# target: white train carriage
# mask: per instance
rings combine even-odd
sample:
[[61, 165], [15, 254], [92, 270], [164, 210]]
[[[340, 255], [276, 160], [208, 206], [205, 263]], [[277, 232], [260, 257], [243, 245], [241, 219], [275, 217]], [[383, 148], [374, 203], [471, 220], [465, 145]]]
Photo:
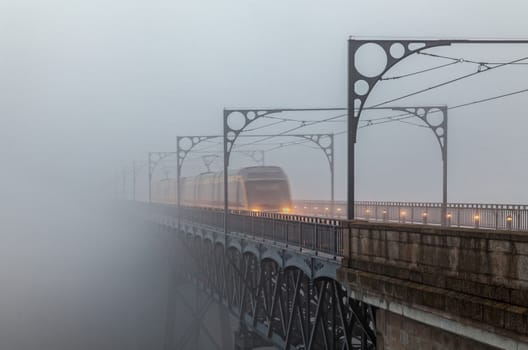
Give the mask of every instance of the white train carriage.
[[[281, 168], [276, 166], [253, 166], [230, 171], [228, 179], [229, 183], [229, 208], [234, 209], [260, 211], [289, 212], [292, 204], [289, 182], [287, 176]], [[181, 179], [181, 205], [188, 206], [222, 208], [224, 204], [223, 172], [204, 173], [194, 177], [185, 177]], [[177, 179], [165, 179], [153, 184], [153, 201], [157, 202], [173, 204], [177, 203]]]

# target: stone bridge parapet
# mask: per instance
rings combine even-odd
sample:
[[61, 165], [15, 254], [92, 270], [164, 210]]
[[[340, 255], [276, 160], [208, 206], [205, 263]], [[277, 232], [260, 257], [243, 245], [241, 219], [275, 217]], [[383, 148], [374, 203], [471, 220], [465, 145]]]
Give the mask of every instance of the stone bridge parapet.
[[389, 309], [389, 305], [395, 303], [441, 317], [475, 329], [480, 329], [491, 334], [499, 334], [526, 342], [528, 319], [528, 235], [516, 232], [394, 224], [380, 224], [355, 221], [345, 236], [343, 262], [337, 277], [347, 284], [351, 292], [377, 301], [382, 308]]

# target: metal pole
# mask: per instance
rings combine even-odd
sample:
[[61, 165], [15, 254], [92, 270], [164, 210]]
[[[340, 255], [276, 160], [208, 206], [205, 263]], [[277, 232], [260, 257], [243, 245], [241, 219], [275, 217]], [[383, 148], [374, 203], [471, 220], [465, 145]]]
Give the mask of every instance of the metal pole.
[[448, 187], [448, 178], [447, 180], [448, 175], [447, 171], [448, 163], [448, 121], [447, 108], [443, 111], [445, 114], [445, 121], [444, 123], [445, 127], [444, 142], [444, 146], [442, 149], [443, 171], [442, 179], [443, 183], [443, 187], [442, 208], [442, 221], [441, 219], [442, 226], [446, 226], [447, 219], [447, 215]]
[[351, 94], [354, 90], [354, 79], [353, 75], [355, 62], [353, 43], [350, 39], [348, 42], [348, 96], [347, 137], [347, 151], [348, 149], [347, 162], [347, 219], [352, 221], [355, 217], [354, 213], [355, 189], [355, 153], [356, 131], [356, 127], [357, 121], [354, 115], [355, 106], [354, 99], [355, 94]]
[[332, 215], [335, 214], [335, 210], [334, 185], [334, 140], [334, 134], [330, 134], [331, 140], [331, 151], [332, 157], [329, 165], [330, 165], [331, 185], [331, 202], [332, 212], [331, 210]]
[[148, 195], [149, 203], [151, 203], [152, 191], [152, 158], [152, 154], [153, 153], [149, 152], [148, 159], [148, 167], [149, 171], [148, 176]]
[[176, 144], [177, 144], [176, 150], [177, 156], [177, 199], [178, 221], [178, 231], [180, 231], [181, 215], [181, 170], [183, 162], [184, 161], [179, 159], [181, 159], [180, 148], [180, 141], [181, 137], [177, 136], [177, 140]]
[[226, 242], [227, 242], [228, 226], [228, 168], [229, 158], [227, 141], [228, 119], [227, 121], [228, 112], [224, 109], [223, 126], [223, 146], [224, 152], [223, 163], [223, 167], [224, 175], [223, 173], [224, 193], [224, 233]]

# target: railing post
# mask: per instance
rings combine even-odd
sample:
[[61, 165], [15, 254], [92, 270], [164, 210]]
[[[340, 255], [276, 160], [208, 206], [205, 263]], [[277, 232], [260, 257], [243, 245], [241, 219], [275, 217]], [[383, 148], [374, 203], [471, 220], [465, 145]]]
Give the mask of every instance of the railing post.
[[338, 238], [338, 227], [336, 226], [334, 226], [333, 243], [334, 247], [333, 252], [334, 250], [334, 257], [333, 255], [334, 260], [336, 260], [338, 253], [338, 248], [337, 244]]
[[274, 217], [272, 220], [272, 239], [274, 243], [276, 241], [275, 228], [276, 224], [276, 220]]
[[[266, 230], [267, 228], [265, 224], [266, 222], [261, 220], [261, 229], [262, 227], [261, 233], [261, 237], [262, 241], [265, 241], [266, 237]], [[270, 217], [266, 218], [266, 219], [270, 219], [268, 218]]]
[[299, 241], [300, 251], [302, 251], [303, 245], [303, 237], [302, 226], [302, 222], [299, 222]]
[[315, 223], [315, 243], [314, 245], [315, 255], [318, 255], [319, 239], [318, 225], [319, 224]]
[[286, 225], [285, 239], [286, 247], [288, 247], [289, 243], [289, 233], [288, 235], [289, 230], [289, 226], [290, 226], [288, 222]]
[[344, 244], [343, 248], [344, 262], [345, 266], [351, 266], [352, 252], [352, 226], [349, 221], [343, 224], [343, 238]]

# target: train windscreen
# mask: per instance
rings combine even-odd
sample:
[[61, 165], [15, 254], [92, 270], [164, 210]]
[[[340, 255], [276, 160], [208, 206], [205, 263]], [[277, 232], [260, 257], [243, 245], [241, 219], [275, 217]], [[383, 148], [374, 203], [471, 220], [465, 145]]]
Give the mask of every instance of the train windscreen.
[[259, 180], [257, 181], [250, 181], [246, 182], [246, 186], [248, 205], [251, 210], [278, 210], [280, 211], [291, 206], [291, 198], [289, 188], [287, 181], [281, 180]]

